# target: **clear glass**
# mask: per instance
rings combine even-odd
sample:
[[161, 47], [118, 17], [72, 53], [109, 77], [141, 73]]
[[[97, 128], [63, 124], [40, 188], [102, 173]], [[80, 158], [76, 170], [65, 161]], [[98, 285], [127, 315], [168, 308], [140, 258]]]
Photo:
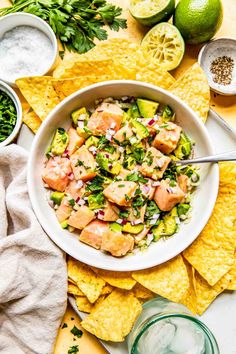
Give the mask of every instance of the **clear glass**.
[[128, 338], [128, 348], [130, 354], [220, 354], [218, 346], [215, 338], [211, 332], [200, 320], [193, 316], [189, 310], [185, 307], [183, 305], [171, 302], [161, 297], [156, 297], [156, 298], [147, 302], [143, 306], [143, 310], [136, 322], [133, 329]]

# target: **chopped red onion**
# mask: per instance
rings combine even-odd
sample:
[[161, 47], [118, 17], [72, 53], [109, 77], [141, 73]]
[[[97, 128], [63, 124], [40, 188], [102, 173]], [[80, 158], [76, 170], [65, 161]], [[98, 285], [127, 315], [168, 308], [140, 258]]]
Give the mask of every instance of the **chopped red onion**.
[[105, 154], [105, 157], [108, 158], [109, 158], [109, 154]]
[[108, 133], [106, 133], [106, 136], [105, 136], [107, 140], [111, 141], [112, 140], [112, 136]]
[[168, 193], [173, 194], [174, 192], [173, 188], [169, 187], [166, 188], [166, 189]]
[[77, 124], [80, 129], [83, 129], [84, 127], [84, 122], [82, 121], [78, 121], [78, 123]]
[[80, 200], [80, 197], [77, 197], [76, 202], [77, 204]]
[[96, 153], [97, 149], [95, 146], [90, 146], [88, 150], [94, 154]]
[[116, 122], [112, 122], [110, 127], [113, 129], [116, 127]]
[[78, 203], [78, 205], [80, 205], [81, 206], [85, 204], [85, 200], [81, 199], [80, 199]]
[[101, 109], [97, 109], [97, 112], [101, 113], [102, 112], [105, 110]]
[[83, 181], [82, 180], [78, 180], [76, 184], [76, 188], [79, 189], [81, 189], [83, 185]]
[[131, 221], [131, 225], [134, 226], [139, 224], [142, 223], [142, 220], [138, 219], [137, 220]]
[[110, 170], [112, 169], [112, 164], [108, 164], [109, 171]]
[[121, 224], [124, 225], [127, 223], [127, 219], [123, 219]]
[[160, 120], [158, 119], [160, 118], [156, 115], [155, 114], [153, 119], [156, 121]]
[[48, 203], [51, 208], [54, 208], [54, 202], [52, 200], [48, 200]]
[[108, 132], [111, 136], [115, 134], [117, 132], [113, 129], [108, 129]]
[[152, 186], [155, 187], [160, 186], [161, 183], [158, 181], [154, 182], [153, 181]]
[[124, 152], [124, 148], [121, 146], [120, 145], [118, 149], [119, 151], [119, 152], [123, 153]]
[[124, 219], [118, 219], [117, 218], [116, 223], [121, 224], [122, 224], [123, 220]]
[[149, 126], [153, 125], [155, 122], [154, 118], [153, 120], [152, 118], [148, 123]]
[[72, 172], [68, 174], [68, 178], [72, 181], [74, 178], [74, 174]]

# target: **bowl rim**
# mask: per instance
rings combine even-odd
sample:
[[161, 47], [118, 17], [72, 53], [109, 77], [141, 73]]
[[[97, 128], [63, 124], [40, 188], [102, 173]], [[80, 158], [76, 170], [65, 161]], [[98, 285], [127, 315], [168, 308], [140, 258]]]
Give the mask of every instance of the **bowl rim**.
[[218, 193], [219, 181], [219, 171], [218, 164], [213, 165], [214, 170], [213, 171], [214, 175], [212, 179], [213, 193], [210, 197], [210, 203], [207, 210], [203, 214], [199, 223], [200, 225], [198, 234], [194, 239], [190, 238], [180, 244], [184, 245], [177, 250], [172, 249], [167, 257], [163, 257], [162, 261], [154, 260], [149, 262], [148, 265], [133, 265], [129, 267], [125, 266], [122, 266], [122, 257], [119, 267], [115, 267], [109, 264], [102, 266], [97, 264], [96, 260], [90, 259], [86, 259], [83, 254], [79, 254], [74, 251], [69, 250], [62, 239], [58, 240], [48, 225], [43, 225], [40, 221], [43, 214], [40, 207], [37, 204], [37, 197], [34, 192], [34, 188], [33, 177], [34, 173], [32, 168], [33, 164], [34, 156], [37, 151], [37, 147], [40, 142], [42, 136], [45, 128], [51, 119], [63, 106], [67, 104], [76, 97], [86, 92], [98, 87], [100, 88], [109, 85], [120, 85], [124, 84], [138, 86], [142, 86], [143, 89], [148, 88], [160, 92], [165, 95], [170, 97], [185, 108], [194, 118], [198, 127], [206, 137], [212, 154], [214, 154], [214, 147], [206, 127], [203, 122], [199, 119], [194, 111], [183, 101], [168, 91], [152, 84], [131, 80], [111, 80], [94, 84], [81, 89], [73, 93], [67, 97], [54, 108], [43, 122], [38, 131], [36, 136], [33, 141], [27, 166], [27, 184], [30, 200], [34, 211], [42, 227], [55, 244], [72, 257], [91, 266], [107, 270], [116, 271], [133, 271], [145, 269], [164, 263], [180, 254], [196, 239], [206, 224], [212, 213]]
[[0, 91], [2, 91], [6, 93], [12, 100], [16, 108], [17, 114], [17, 118], [15, 126], [13, 130], [9, 136], [2, 142], [0, 143], [0, 147], [6, 146], [7, 145], [13, 141], [17, 135], [21, 127], [22, 121], [22, 108], [20, 100], [18, 96], [12, 88], [7, 84], [4, 81], [0, 80]]
[[[235, 46], [235, 53], [236, 51], [236, 39], [232, 37], [220, 37], [218, 38], [214, 38], [205, 43], [201, 49], [200, 50], [198, 56], [198, 63], [201, 67], [203, 70], [202, 62], [204, 58], [206, 53], [205, 54], [206, 49], [212, 46], [215, 42], [228, 40], [234, 42]], [[235, 89], [229, 92], [228, 90], [227, 92], [227, 87], [226, 85], [226, 90], [220, 90], [218, 86], [216, 87], [213, 83], [213, 85], [209, 82], [208, 77], [209, 79], [209, 75], [204, 71], [206, 75], [208, 81], [209, 87], [210, 85], [211, 90], [221, 95], [228, 96], [232, 96], [236, 94], [236, 86]], [[228, 87], [233, 87], [230, 85], [228, 85]]]
[[[38, 22], [42, 24], [49, 31], [50, 35], [50, 37], [47, 33], [43, 32], [48, 38], [51, 42], [52, 44], [53, 54], [47, 69], [43, 71], [39, 74], [36, 76], [42, 76], [46, 75], [49, 71], [51, 71], [53, 67], [56, 62], [58, 54], [58, 45], [57, 38], [50, 25], [45, 21], [36, 15], [24, 12], [16, 12], [18, 13], [14, 13], [3, 16], [2, 19], [0, 16], [0, 25], [1, 25], [3, 21], [10, 17], [27, 17], [32, 18], [34, 22]], [[15, 83], [4, 79], [0, 77], [0, 81], [2, 81], [14, 88], [18, 87]], [[13, 21], [12, 28], [8, 30], [8, 31], [16, 27]], [[25, 26], [30, 26], [36, 28], [38, 27], [33, 25], [27, 25]], [[32, 75], [31, 75], [27, 77], [34, 76]]]

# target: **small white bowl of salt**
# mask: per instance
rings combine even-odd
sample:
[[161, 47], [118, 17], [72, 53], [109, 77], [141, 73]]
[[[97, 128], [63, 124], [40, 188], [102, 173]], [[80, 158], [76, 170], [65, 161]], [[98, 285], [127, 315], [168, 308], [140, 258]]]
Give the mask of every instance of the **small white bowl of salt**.
[[19, 13], [11, 14], [0, 18], [0, 79], [12, 86], [15, 87], [15, 80], [22, 77], [37, 76], [43, 76], [52, 70], [56, 64], [58, 53], [58, 46], [56, 37], [52, 29], [45, 21], [34, 15], [21, 12]]

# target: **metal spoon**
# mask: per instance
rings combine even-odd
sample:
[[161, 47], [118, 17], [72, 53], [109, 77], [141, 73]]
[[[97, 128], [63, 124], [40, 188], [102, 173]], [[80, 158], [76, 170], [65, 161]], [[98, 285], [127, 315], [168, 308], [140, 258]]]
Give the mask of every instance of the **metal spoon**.
[[215, 162], [224, 161], [236, 161], [236, 150], [234, 151], [232, 151], [219, 154], [215, 155], [202, 157], [193, 159], [185, 160], [173, 161], [171, 162], [177, 166], [179, 166], [192, 164], [205, 163]]

